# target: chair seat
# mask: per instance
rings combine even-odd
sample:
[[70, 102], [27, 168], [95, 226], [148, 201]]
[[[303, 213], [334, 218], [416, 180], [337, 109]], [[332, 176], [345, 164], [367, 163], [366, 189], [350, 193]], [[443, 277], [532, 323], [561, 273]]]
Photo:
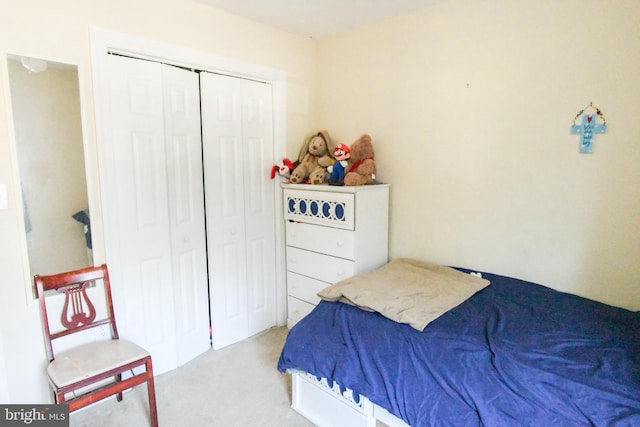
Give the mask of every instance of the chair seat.
[[124, 365], [149, 356], [148, 352], [141, 347], [127, 340], [118, 339], [116, 340], [96, 341], [76, 347], [56, 355], [56, 357], [48, 366], [48, 375], [53, 383], [60, 388]]

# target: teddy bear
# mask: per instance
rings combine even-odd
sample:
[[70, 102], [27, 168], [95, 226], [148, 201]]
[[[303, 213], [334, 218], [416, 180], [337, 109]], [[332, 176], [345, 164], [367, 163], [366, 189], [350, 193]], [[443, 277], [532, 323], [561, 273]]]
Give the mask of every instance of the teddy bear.
[[302, 183], [321, 184], [325, 183], [325, 176], [327, 167], [331, 165], [334, 161], [331, 155], [335, 150], [329, 134], [326, 130], [321, 130], [308, 138], [301, 148], [298, 158], [299, 164], [291, 173], [290, 182], [296, 184]]
[[355, 186], [369, 184], [373, 184], [376, 179], [376, 166], [374, 158], [374, 151], [371, 138], [368, 134], [364, 134], [350, 145], [350, 156], [346, 170], [347, 172], [344, 179], [345, 186]]

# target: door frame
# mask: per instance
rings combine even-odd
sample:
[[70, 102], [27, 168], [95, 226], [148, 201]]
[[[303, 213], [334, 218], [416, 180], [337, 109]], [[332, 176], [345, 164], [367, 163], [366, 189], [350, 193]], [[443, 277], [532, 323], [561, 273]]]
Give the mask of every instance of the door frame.
[[[273, 127], [274, 149], [273, 156], [274, 162], [286, 156], [286, 75], [284, 71], [228, 58], [205, 52], [92, 26], [90, 30], [95, 116], [99, 175], [101, 182], [105, 182], [103, 162], [109, 138], [109, 103], [107, 54], [113, 52], [142, 59], [146, 59], [184, 67], [261, 81], [269, 82], [273, 89]], [[284, 221], [276, 221], [275, 227], [276, 239], [276, 321], [278, 326], [286, 326], [286, 289], [284, 251]], [[104, 221], [104, 245], [107, 258], [117, 246], [108, 228], [108, 221]], [[274, 180], [276, 218], [282, 218], [282, 192], [279, 187], [279, 180]], [[101, 201], [102, 217], [107, 218], [108, 207], [105, 202], [105, 192], [101, 190]]]

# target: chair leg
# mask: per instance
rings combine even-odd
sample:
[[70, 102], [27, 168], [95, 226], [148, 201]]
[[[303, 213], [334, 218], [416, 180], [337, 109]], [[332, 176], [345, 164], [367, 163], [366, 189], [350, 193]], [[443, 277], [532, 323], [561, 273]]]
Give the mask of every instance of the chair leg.
[[152, 427], [158, 427], [158, 419], [156, 401], [155, 388], [153, 370], [151, 357], [146, 362], [147, 385], [151, 423]]
[[[117, 393], [117, 401], [122, 401], [123, 397], [123, 393], [121, 392], [119, 393]], [[122, 374], [117, 374], [116, 377], [116, 382], [121, 382], [122, 378]]]

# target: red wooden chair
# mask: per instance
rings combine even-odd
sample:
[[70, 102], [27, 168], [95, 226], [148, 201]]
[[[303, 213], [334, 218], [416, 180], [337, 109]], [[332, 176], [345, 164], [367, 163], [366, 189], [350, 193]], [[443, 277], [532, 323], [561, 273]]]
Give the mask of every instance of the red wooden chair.
[[[129, 341], [119, 339], [115, 319], [107, 265], [45, 276], [36, 275], [34, 279], [40, 304], [43, 326], [46, 351], [50, 362], [47, 369], [49, 381], [57, 404], [68, 404], [71, 412], [116, 394], [117, 400], [121, 402], [123, 391], [146, 382], [148, 393], [151, 426], [158, 426], [154, 380], [151, 355], [144, 349]], [[53, 341], [80, 332], [108, 324], [111, 339], [92, 341], [55, 353]], [[62, 303], [62, 313], [59, 324], [50, 321], [47, 312], [47, 306], [53, 307], [54, 300], [58, 306]], [[131, 371], [132, 376], [123, 380], [123, 374]], [[144, 368], [144, 372], [134, 373], [134, 368]], [[53, 295], [64, 293], [64, 301], [60, 298]], [[103, 306], [97, 303], [104, 296]], [[99, 291], [103, 286], [104, 292]]]

